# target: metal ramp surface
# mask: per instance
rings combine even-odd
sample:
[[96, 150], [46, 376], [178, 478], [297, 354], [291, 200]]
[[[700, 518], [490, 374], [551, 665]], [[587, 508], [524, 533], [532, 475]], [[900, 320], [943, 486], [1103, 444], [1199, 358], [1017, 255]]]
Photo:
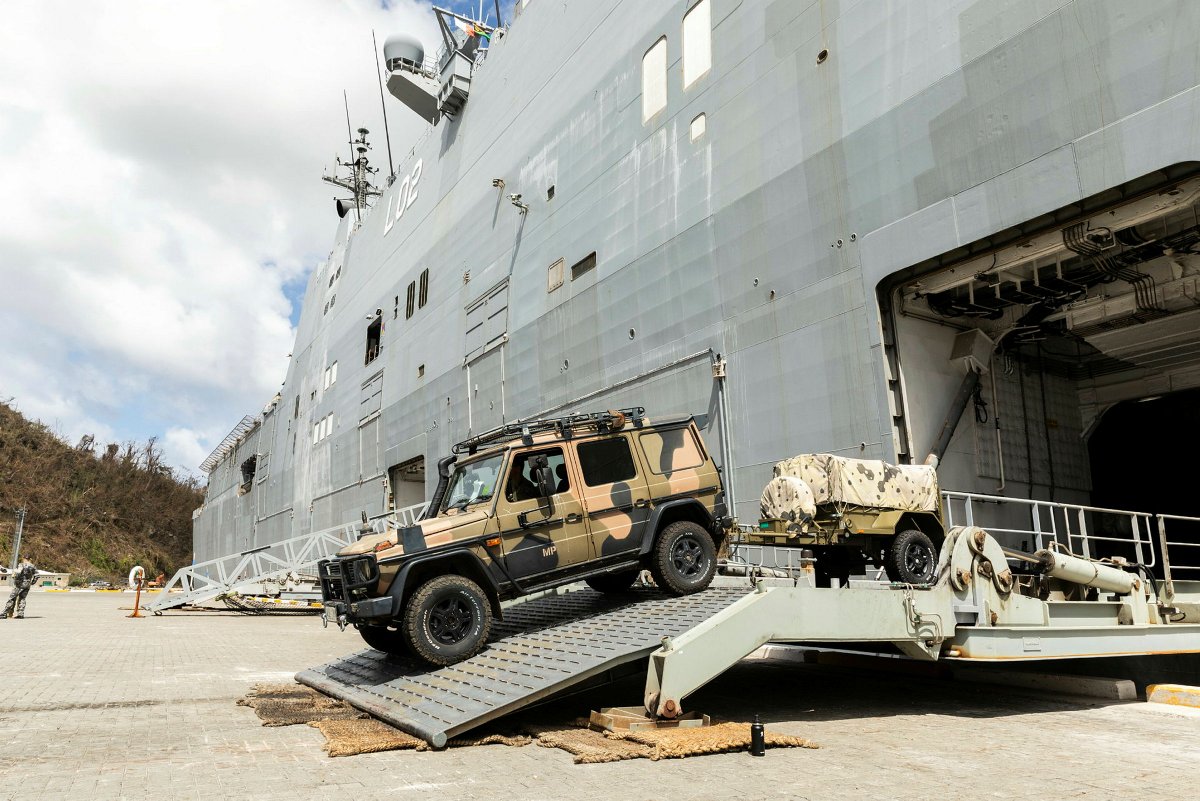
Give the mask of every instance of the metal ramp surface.
[[667, 597], [654, 590], [642, 590], [618, 597], [585, 590], [543, 597], [506, 608], [504, 621], [496, 621], [489, 644], [479, 655], [452, 666], [433, 670], [411, 661], [394, 659], [372, 648], [296, 675], [299, 682], [344, 701], [440, 748], [448, 739], [494, 719], [547, 698], [622, 665], [645, 659], [662, 644], [662, 637], [678, 637], [744, 597], [750, 588], [714, 588], [686, 597]]

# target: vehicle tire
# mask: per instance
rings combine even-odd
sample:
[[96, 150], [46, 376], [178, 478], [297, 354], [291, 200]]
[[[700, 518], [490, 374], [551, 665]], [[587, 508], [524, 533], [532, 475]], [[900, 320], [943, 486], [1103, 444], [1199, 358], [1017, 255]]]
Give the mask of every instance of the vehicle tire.
[[364, 625], [356, 627], [359, 633], [366, 644], [370, 647], [396, 657], [409, 656], [409, 651], [405, 643], [403, 634], [400, 630], [378, 625]]
[[488, 597], [476, 583], [466, 577], [451, 574], [436, 577], [427, 581], [411, 594], [405, 606], [402, 629], [405, 641], [412, 653], [432, 665], [445, 666], [467, 659], [480, 651], [486, 643], [492, 619], [492, 612]]
[[652, 555], [650, 569], [656, 585], [671, 595], [684, 595], [701, 591], [709, 586], [716, 571], [715, 546], [709, 532], [699, 525], [689, 521], [678, 521], [667, 526], [659, 533]]
[[935, 546], [929, 537], [920, 530], [909, 529], [895, 535], [885, 553], [884, 564], [886, 574], [892, 582], [908, 584], [927, 584], [932, 583], [936, 569], [938, 555]]
[[640, 568], [633, 569], [587, 577], [585, 581], [592, 589], [602, 593], [621, 593], [629, 591], [641, 572]]

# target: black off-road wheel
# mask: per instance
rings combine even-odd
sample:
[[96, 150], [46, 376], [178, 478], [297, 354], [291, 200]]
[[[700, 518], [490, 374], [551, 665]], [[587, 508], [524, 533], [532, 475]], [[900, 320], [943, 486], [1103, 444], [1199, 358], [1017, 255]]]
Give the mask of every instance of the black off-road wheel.
[[592, 576], [585, 579], [585, 583], [594, 590], [604, 593], [617, 593], [628, 592], [640, 574], [641, 570], [636, 568], [628, 570]]
[[406, 645], [403, 634], [400, 630], [380, 625], [368, 625], [364, 624], [357, 627], [359, 633], [368, 646], [395, 657], [404, 657], [409, 655], [409, 651]]
[[715, 546], [711, 536], [701, 525], [688, 521], [678, 521], [667, 526], [659, 533], [652, 555], [650, 570], [656, 584], [670, 595], [685, 595], [701, 591], [709, 586], [716, 571], [716, 555]]
[[929, 584], [933, 582], [937, 561], [937, 551], [931, 539], [920, 530], [910, 529], [896, 534], [885, 552], [884, 561], [885, 572], [891, 582], [911, 584]]
[[403, 615], [402, 630], [406, 644], [413, 654], [432, 665], [445, 666], [467, 659], [480, 651], [486, 643], [492, 620], [492, 612], [488, 597], [476, 583], [465, 577], [457, 575], [446, 575], [430, 579], [409, 596]]

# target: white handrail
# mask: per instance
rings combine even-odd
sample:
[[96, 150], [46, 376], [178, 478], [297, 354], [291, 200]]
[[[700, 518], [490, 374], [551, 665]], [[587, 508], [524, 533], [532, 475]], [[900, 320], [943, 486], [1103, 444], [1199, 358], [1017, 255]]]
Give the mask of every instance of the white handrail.
[[[274, 543], [195, 564], [179, 570], [147, 606], [157, 613], [165, 609], [202, 602], [249, 585], [282, 580], [314, 569], [317, 563], [356, 541], [361, 534], [361, 522], [351, 522], [340, 526], [282, 540]], [[378, 517], [367, 525], [376, 533], [415, 524], [427, 504], [422, 503], [399, 509]]]
[[[1088, 558], [1107, 555], [1093, 553], [1095, 543], [1122, 543], [1132, 548], [1134, 561], [1151, 568], [1159, 564], [1159, 553], [1167, 563], [1168, 546], [1193, 547], [1190, 543], [1169, 543], [1160, 535], [1166, 518], [1200, 522], [1200, 518], [1164, 515], [1086, 505], [944, 490], [942, 494], [946, 526], [975, 525], [983, 527], [993, 534], [1027, 536], [1031, 538], [1036, 549], [1046, 548], [1052, 541]], [[1008, 504], [1027, 507], [1030, 518], [1030, 529], [1011, 528], [995, 525], [979, 518], [988, 516], [985, 511], [989, 507], [999, 507]], [[1093, 529], [1097, 515], [1127, 521], [1127, 534], [1098, 533]], [[1155, 548], [1152, 523], [1157, 518], [1159, 531], [1159, 548]], [[1191, 566], [1182, 565], [1177, 569], [1199, 569]], [[962, 519], [957, 519], [961, 510]]]

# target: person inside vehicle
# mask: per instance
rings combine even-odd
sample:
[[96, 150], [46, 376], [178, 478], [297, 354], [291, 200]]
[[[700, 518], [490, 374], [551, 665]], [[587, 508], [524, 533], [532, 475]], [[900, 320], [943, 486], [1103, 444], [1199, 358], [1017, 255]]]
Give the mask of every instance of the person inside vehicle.
[[533, 454], [523, 454], [514, 461], [505, 495], [509, 501], [516, 502], [539, 498], [539, 493], [536, 485], [526, 474], [531, 470], [529, 462]]

